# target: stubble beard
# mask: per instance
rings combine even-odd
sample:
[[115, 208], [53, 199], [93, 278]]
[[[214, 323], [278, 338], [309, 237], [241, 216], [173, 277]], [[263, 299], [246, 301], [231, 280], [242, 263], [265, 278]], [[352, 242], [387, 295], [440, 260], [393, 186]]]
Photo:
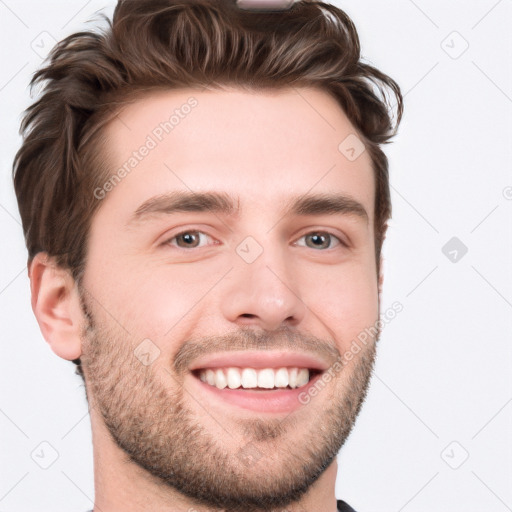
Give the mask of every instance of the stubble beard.
[[[365, 399], [374, 365], [378, 336], [361, 350], [319, 394], [325, 393], [322, 407], [315, 409], [315, 415], [292, 413], [283, 419], [257, 417], [253, 419], [213, 418], [212, 423], [223, 425], [224, 436], [217, 436], [196, 418], [189, 404], [194, 399], [171, 370], [155, 372], [156, 365], [144, 366], [134, 355], [135, 345], [115, 323], [99, 325], [82, 296], [82, 307], [88, 323], [83, 333], [82, 362], [88, 399], [99, 413], [113, 441], [126, 455], [128, 460], [146, 471], [163, 492], [168, 488], [170, 497], [177, 492], [209, 510], [260, 512], [278, 511], [300, 500], [333, 461], [349, 435]], [[221, 438], [230, 438], [229, 447], [222, 443]], [[235, 444], [234, 439], [242, 439], [243, 443]]]

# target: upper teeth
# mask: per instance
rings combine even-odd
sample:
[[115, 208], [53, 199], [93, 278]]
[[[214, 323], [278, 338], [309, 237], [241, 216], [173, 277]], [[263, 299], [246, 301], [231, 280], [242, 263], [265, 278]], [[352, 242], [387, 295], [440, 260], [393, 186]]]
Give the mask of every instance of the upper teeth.
[[229, 368], [206, 369], [200, 371], [199, 377], [202, 381], [207, 383], [220, 389], [227, 387], [231, 389], [241, 388], [264, 388], [271, 389], [275, 387], [280, 388], [284, 388], [288, 386], [291, 388], [297, 388], [309, 382], [309, 370], [306, 368], [290, 368], [284, 367], [277, 369], [268, 368], [262, 369], [229, 367]]

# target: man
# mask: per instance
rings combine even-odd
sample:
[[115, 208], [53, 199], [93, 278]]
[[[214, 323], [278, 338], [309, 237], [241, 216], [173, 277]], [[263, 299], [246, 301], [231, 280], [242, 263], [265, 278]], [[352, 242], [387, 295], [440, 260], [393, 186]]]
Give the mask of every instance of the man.
[[[46, 81], [42, 96], [27, 112], [22, 125], [25, 140], [15, 159], [14, 179], [29, 255], [32, 307], [46, 341], [58, 356], [73, 361], [84, 380], [92, 424], [95, 478], [95, 512], [316, 511], [354, 510], [335, 496], [336, 456], [348, 436], [367, 393], [379, 330], [379, 299], [382, 282], [381, 249], [391, 211], [387, 160], [379, 146], [394, 134], [402, 115], [402, 97], [395, 81], [360, 60], [357, 32], [344, 12], [326, 3], [303, 1], [281, 10], [273, 1], [272, 10], [252, 9], [229, 0], [125, 0], [118, 3], [109, 29], [101, 33], [85, 32], [70, 35], [53, 49], [51, 61], [34, 75], [33, 82]], [[381, 93], [386, 89], [394, 95], [398, 110], [394, 126]], [[361, 332], [371, 333], [361, 345]]]

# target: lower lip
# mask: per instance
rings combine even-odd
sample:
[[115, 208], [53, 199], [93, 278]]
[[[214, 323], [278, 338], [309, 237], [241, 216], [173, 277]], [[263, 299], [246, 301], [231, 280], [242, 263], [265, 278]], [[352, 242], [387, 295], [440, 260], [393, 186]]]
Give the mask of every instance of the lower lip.
[[232, 405], [245, 409], [257, 412], [276, 413], [289, 413], [296, 410], [309, 402], [311, 398], [308, 393], [309, 389], [313, 387], [322, 374], [318, 373], [306, 385], [293, 389], [268, 390], [234, 389], [227, 388], [221, 389], [202, 381], [198, 377], [193, 376], [194, 380], [201, 386], [201, 389], [220, 400]]

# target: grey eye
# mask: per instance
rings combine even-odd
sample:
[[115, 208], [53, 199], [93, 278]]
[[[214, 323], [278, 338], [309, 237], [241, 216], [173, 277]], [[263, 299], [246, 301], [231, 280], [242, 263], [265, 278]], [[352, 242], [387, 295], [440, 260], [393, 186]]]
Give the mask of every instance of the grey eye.
[[[306, 246], [310, 248], [317, 249], [327, 249], [332, 248], [331, 242], [334, 242], [334, 246], [341, 243], [338, 237], [326, 232], [312, 232], [305, 235], [300, 239], [306, 239]], [[302, 243], [298, 245], [303, 245]]]

